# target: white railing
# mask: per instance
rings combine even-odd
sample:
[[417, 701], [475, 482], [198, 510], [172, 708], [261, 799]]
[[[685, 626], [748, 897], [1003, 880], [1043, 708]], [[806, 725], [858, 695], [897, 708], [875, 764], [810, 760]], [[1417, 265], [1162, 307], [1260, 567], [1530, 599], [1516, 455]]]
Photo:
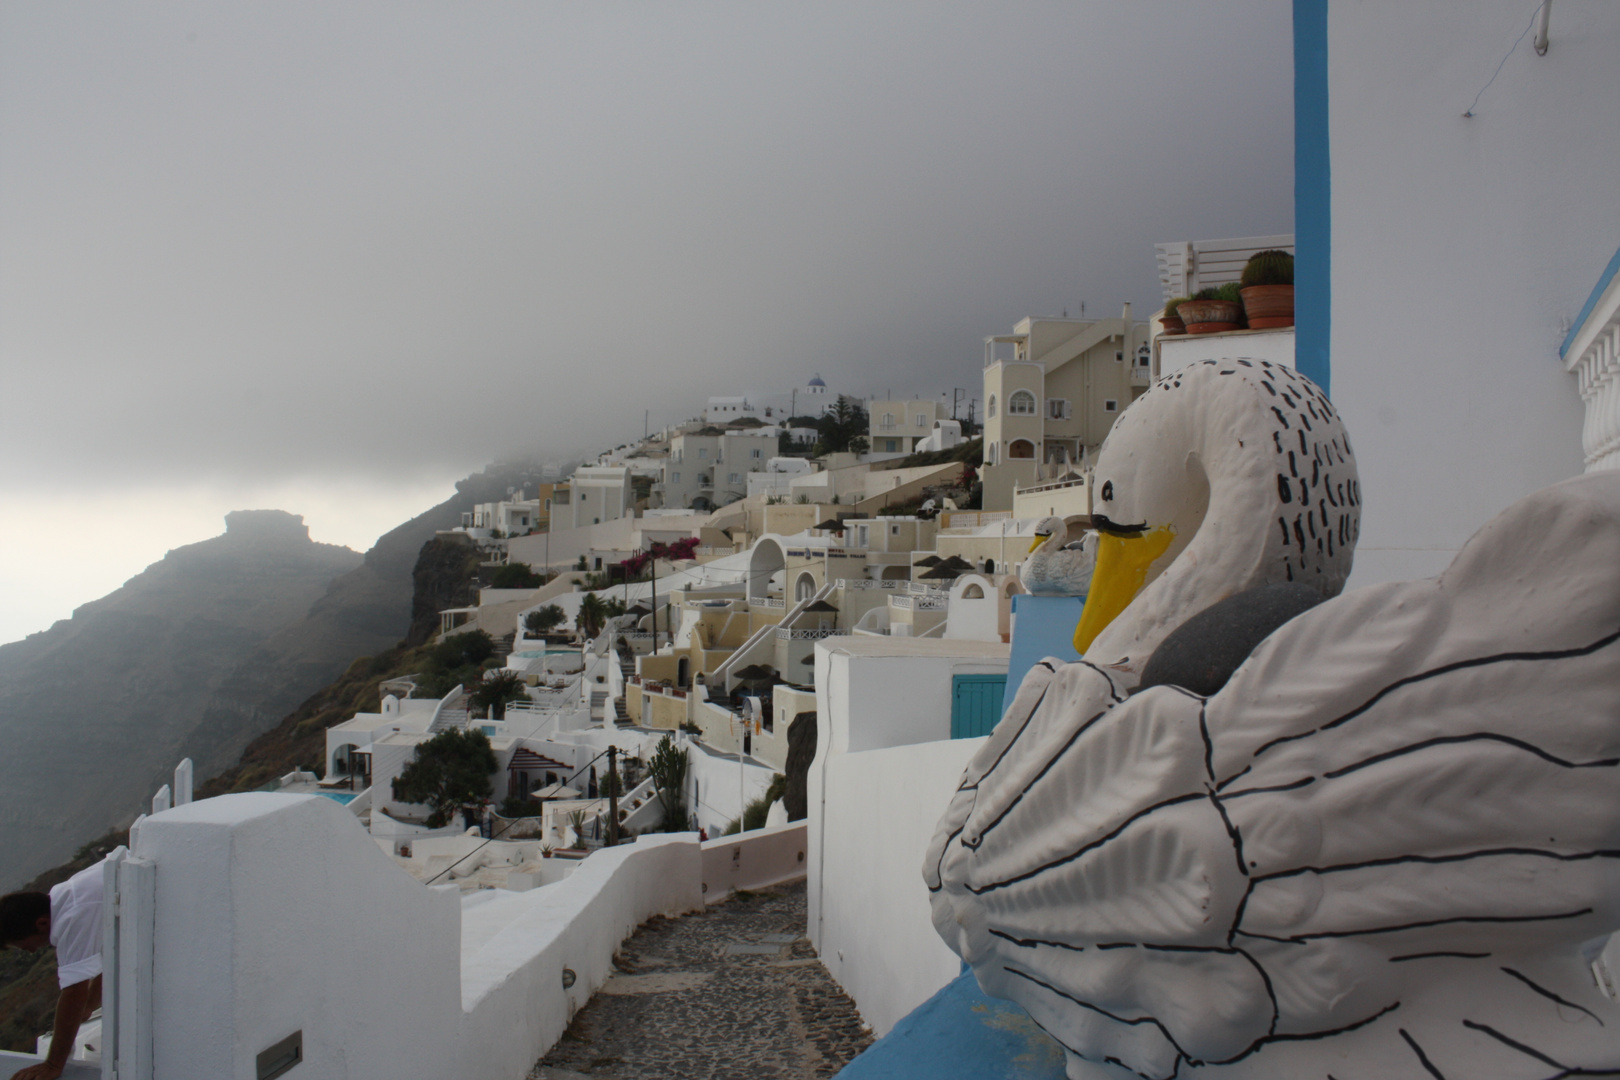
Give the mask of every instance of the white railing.
[[924, 596], [909, 595], [890, 598], [891, 606], [904, 610], [920, 611], [937, 610], [944, 610], [947, 606], [947, 599], [942, 596]]
[[849, 579], [837, 579], [837, 585], [841, 588], [860, 591], [865, 590], [903, 590], [910, 582], [895, 580]]
[[1586, 472], [1620, 467], [1620, 288], [1607, 289], [1606, 303], [1598, 305], [1572, 339], [1572, 346], [1565, 355], [1566, 368], [1576, 379], [1580, 395], [1585, 403], [1585, 415], [1581, 439]]
[[781, 597], [760, 597], [758, 598], [751, 598], [749, 602], [751, 606], [755, 606], [767, 608], [786, 608], [785, 598]]
[[829, 637], [842, 635], [847, 632], [834, 628], [796, 629], [778, 628], [775, 633], [778, 640], [818, 640]]

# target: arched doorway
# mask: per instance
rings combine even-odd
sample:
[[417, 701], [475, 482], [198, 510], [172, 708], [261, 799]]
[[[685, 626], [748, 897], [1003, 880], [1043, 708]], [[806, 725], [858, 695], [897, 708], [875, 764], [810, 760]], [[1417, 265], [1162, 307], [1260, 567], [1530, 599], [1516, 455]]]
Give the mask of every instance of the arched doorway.
[[811, 599], [817, 590], [817, 584], [815, 576], [811, 572], [805, 571], [800, 573], [796, 580], [794, 597], [796, 602]]
[[1019, 439], [1010, 443], [1008, 447], [1008, 458], [1012, 460], [1022, 460], [1033, 459], [1035, 455], [1035, 446], [1030, 440]]
[[682, 657], [678, 660], [677, 669], [677, 685], [682, 689], [690, 689], [690, 676], [691, 662], [689, 657]]
[[777, 539], [771, 536], [764, 536], [755, 544], [750, 555], [747, 589], [747, 595], [750, 600], [762, 599], [768, 596], [770, 583], [774, 576], [785, 569], [785, 550]]

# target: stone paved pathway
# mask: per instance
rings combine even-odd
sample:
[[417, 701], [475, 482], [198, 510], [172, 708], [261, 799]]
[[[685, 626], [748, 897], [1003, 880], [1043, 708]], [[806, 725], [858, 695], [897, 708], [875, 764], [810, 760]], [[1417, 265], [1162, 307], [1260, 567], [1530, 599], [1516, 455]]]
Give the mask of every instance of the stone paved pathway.
[[576, 1017], [559, 1042], [534, 1068], [529, 1080], [758, 1080], [830, 1078], [873, 1041], [851, 1001], [825, 971], [805, 935], [805, 887], [802, 883], [735, 898], [696, 915], [649, 921], [623, 945], [615, 962], [617, 972]]

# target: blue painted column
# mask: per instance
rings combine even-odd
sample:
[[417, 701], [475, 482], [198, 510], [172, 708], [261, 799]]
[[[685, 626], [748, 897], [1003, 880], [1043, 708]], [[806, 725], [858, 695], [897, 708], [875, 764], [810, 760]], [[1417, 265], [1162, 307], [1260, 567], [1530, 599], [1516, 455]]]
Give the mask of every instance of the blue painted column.
[[1295, 139], [1295, 226], [1296, 242], [1295, 281], [1296, 367], [1331, 396], [1330, 374], [1331, 306], [1331, 193], [1328, 62], [1328, 0], [1293, 0]]

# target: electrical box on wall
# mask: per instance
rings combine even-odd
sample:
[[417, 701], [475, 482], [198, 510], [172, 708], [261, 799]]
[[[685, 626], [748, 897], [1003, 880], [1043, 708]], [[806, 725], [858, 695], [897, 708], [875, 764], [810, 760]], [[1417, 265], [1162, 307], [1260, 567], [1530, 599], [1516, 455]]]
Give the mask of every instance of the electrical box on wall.
[[302, 1061], [302, 1033], [300, 1029], [258, 1054], [256, 1058], [256, 1080], [272, 1080], [287, 1073]]

